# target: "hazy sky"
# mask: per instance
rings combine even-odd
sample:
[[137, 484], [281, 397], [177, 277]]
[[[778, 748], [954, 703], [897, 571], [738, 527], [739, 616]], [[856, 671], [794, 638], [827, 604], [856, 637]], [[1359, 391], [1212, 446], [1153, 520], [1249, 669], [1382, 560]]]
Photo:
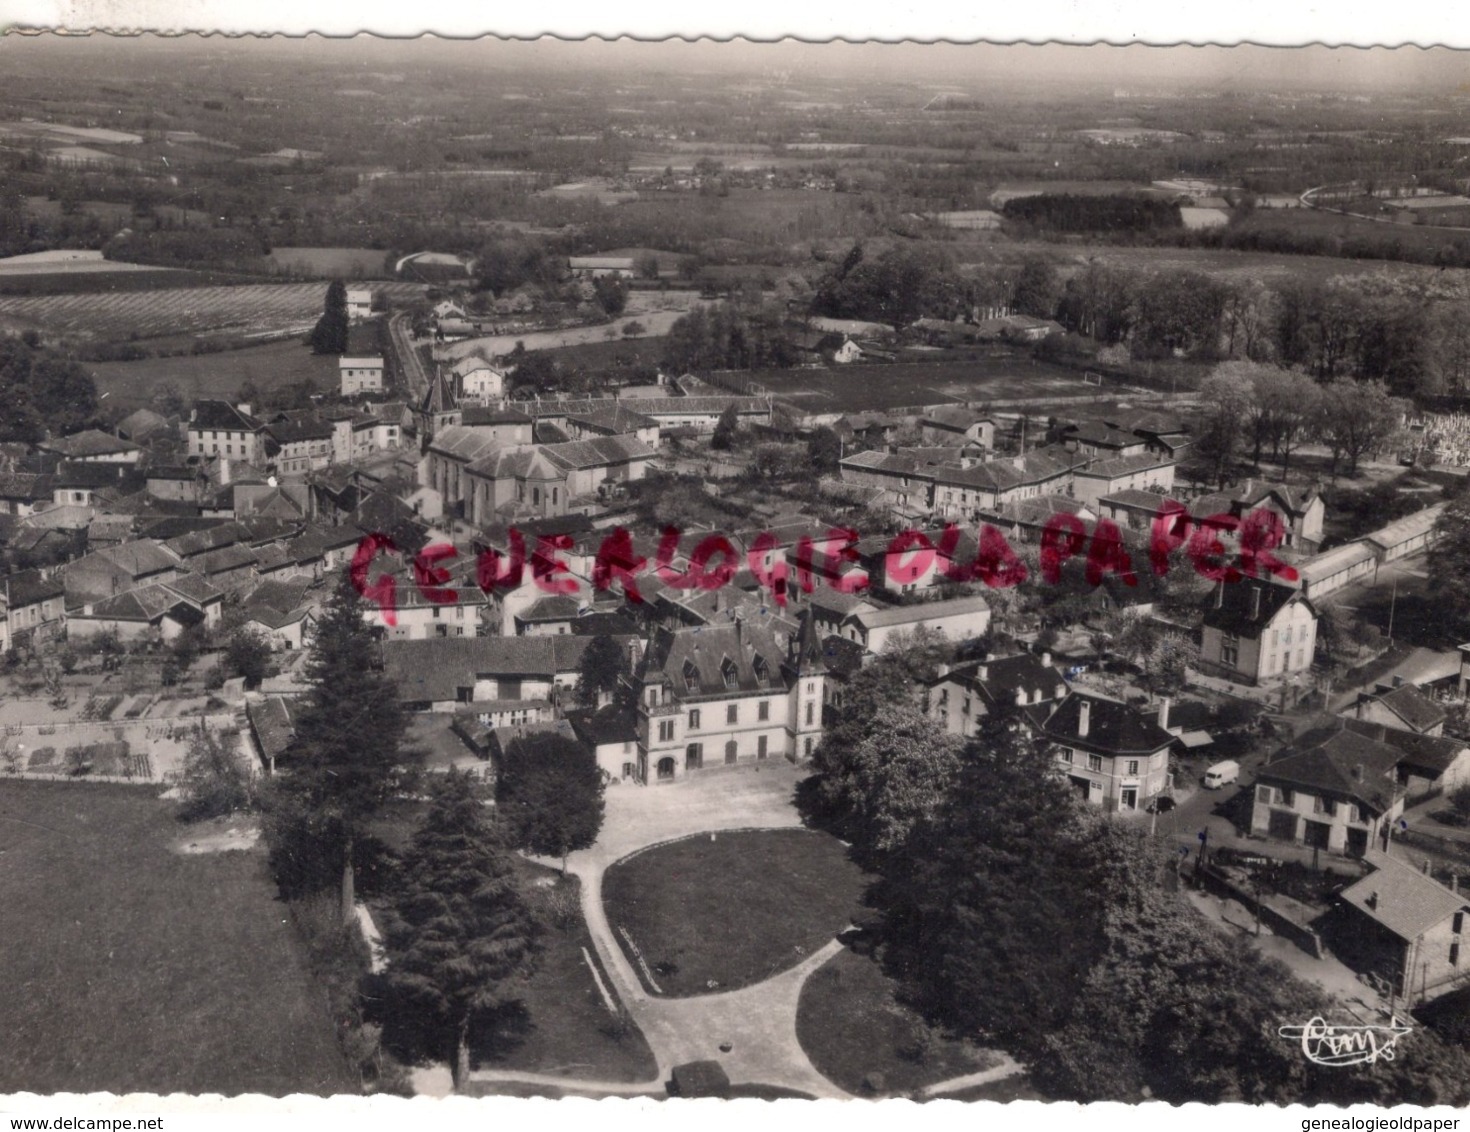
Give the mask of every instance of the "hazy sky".
[[798, 86], [802, 74], [850, 77], [865, 74], [878, 79], [969, 86], [989, 80], [1012, 85], [1034, 83], [1037, 93], [1076, 81], [1132, 86], [1185, 83], [1219, 87], [1316, 88], [1357, 90], [1420, 88], [1428, 95], [1442, 95], [1462, 86], [1470, 93], [1470, 51], [1408, 47], [1398, 49], [1152, 46], [991, 45], [847, 43], [670, 41], [656, 42], [545, 39], [534, 42], [372, 38], [271, 40], [173, 39], [118, 40], [99, 36], [88, 42], [8, 36], [2, 45], [6, 53], [173, 53], [188, 54], [203, 46], [251, 57], [263, 54], [334, 59], [388, 70], [426, 62], [519, 69], [734, 72], [785, 71]]

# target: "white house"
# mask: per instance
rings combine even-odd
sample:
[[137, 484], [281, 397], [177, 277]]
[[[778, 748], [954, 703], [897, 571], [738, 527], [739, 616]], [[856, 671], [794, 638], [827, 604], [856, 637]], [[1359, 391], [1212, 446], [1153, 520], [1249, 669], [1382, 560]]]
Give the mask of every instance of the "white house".
[[365, 392], [381, 392], [385, 387], [385, 364], [382, 356], [362, 356], [358, 357], [342, 356], [339, 360], [340, 391], [343, 397]]

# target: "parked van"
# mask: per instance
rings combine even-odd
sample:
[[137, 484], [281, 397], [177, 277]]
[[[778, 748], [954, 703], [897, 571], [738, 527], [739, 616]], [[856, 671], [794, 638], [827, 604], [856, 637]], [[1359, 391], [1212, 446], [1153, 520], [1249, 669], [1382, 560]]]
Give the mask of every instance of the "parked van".
[[1203, 786], [1207, 789], [1219, 789], [1238, 780], [1240, 771], [1239, 763], [1234, 760], [1227, 760], [1210, 766], [1206, 771], [1203, 778]]

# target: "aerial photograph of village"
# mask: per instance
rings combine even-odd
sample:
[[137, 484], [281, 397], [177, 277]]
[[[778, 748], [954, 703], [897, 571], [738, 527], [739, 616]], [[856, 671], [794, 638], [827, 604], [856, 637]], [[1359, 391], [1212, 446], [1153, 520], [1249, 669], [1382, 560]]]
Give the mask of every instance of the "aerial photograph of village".
[[515, 1098], [711, 1098], [1470, 1106], [1470, 53], [1072, 46], [56, 36], [0, 34], [0, 1092]]

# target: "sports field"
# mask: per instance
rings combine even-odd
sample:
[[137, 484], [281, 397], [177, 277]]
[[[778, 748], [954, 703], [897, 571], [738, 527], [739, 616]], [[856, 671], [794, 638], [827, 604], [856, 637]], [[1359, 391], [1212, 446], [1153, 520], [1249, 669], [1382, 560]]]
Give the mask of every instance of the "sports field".
[[1094, 396], [1120, 389], [1114, 382], [1101, 387], [1086, 383], [1078, 371], [1048, 364], [1007, 349], [976, 349], [974, 360], [814, 367], [721, 374], [721, 379], [730, 383], [755, 382], [770, 393], [809, 412], [869, 411], [971, 401], [1003, 403], [1033, 399]]

